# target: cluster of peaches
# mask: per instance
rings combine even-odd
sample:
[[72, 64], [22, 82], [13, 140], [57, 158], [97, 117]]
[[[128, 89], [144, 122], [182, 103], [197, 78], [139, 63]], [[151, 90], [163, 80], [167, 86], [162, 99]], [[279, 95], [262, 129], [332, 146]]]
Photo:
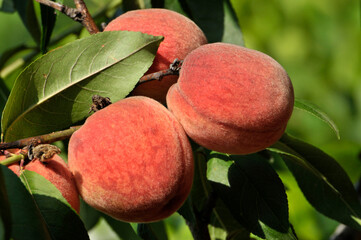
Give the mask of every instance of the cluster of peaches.
[[[67, 165], [56, 155], [44, 165], [39, 161], [33, 161], [26, 165], [24, 169], [36, 171], [52, 182], [62, 193], [75, 210], [79, 211], [79, 194], [89, 205], [119, 220], [133, 222], [150, 222], [159, 220], [169, 216], [180, 208], [190, 192], [193, 179], [193, 153], [189, 139], [208, 149], [231, 154], [249, 154], [265, 149], [277, 141], [283, 133], [292, 112], [294, 99], [293, 87], [287, 74], [280, 64], [270, 57], [260, 52], [231, 44], [221, 43], [208, 44], [205, 35], [195, 23], [181, 14], [166, 9], [147, 9], [128, 12], [111, 21], [104, 31], [139, 31], [147, 34], [164, 36], [164, 40], [160, 45], [153, 64], [147, 73], [151, 73], [166, 69], [176, 58], [184, 60], [178, 76], [167, 76], [158, 81], [151, 81], [140, 84], [132, 91], [129, 97], [114, 103], [96, 112], [87, 119], [82, 127], [71, 136], [69, 144]], [[14, 172], [19, 173], [18, 167], [12, 166]]]

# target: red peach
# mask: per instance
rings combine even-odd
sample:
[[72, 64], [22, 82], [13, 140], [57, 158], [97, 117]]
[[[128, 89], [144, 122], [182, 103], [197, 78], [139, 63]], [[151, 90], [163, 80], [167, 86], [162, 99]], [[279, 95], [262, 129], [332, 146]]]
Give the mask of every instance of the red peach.
[[181, 125], [167, 109], [158, 102], [150, 98], [139, 96], [127, 98], [112, 104], [90, 116], [81, 128], [70, 137], [68, 156], [69, 166], [74, 175], [81, 196], [89, 205], [119, 220], [131, 222], [146, 222], [157, 221], [169, 216], [182, 206], [191, 189], [193, 177], [193, 156], [189, 141]]
[[[150, 68], [146, 74], [156, 72], [161, 70], [168, 69], [170, 65], [176, 58], [180, 59], [184, 59], [189, 52], [203, 44], [207, 43], [207, 39], [201, 29], [192, 21], [186, 17], [176, 12], [165, 9], [145, 9], [141, 10], [136, 10], [127, 12], [121, 15], [109, 23], [103, 31], [116, 31], [120, 30], [137, 31], [153, 35], [164, 36], [164, 40], [159, 47], [152, 66]], [[161, 81], [151, 81], [140, 84], [132, 91], [131, 95], [138, 95], [147, 96], [157, 100], [164, 104], [165, 102], [165, 97], [169, 87], [177, 81], [178, 76], [173, 75], [162, 78]]]
[[[45, 164], [38, 160], [34, 160], [25, 165], [24, 169], [30, 171], [36, 172], [52, 183], [61, 193], [75, 211], [79, 213], [80, 207], [80, 203], [79, 196], [73, 176], [64, 160], [58, 155], [54, 155], [50, 160], [49, 158]], [[20, 167], [18, 163], [15, 163], [8, 166], [15, 174], [20, 175]], [[0, 161], [5, 159], [5, 156], [0, 156]], [[19, 152], [18, 151], [11, 151], [13, 152]]]
[[180, 74], [178, 82], [171, 87], [167, 96], [168, 107], [182, 125], [188, 135], [199, 144], [209, 149], [230, 154], [247, 154], [259, 151], [275, 143], [282, 135], [293, 110], [294, 96], [292, 84], [286, 72], [279, 63], [267, 55], [257, 51], [226, 43], [214, 43], [202, 46], [191, 52], [185, 59]]

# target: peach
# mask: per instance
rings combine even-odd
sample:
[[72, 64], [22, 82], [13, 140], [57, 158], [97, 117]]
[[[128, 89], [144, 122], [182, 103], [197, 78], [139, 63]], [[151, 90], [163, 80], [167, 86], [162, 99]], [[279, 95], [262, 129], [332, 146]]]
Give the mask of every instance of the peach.
[[[152, 65], [146, 74], [156, 72], [161, 70], [168, 69], [170, 65], [176, 58], [180, 59], [184, 59], [189, 52], [203, 44], [207, 43], [207, 39], [201, 29], [192, 21], [186, 17], [176, 12], [165, 9], [145, 9], [141, 10], [136, 10], [127, 12], [121, 15], [109, 23], [103, 31], [116, 31], [120, 30], [137, 31], [153, 35], [164, 36], [164, 40], [160, 45]], [[151, 81], [140, 84], [132, 91], [131, 95], [139, 95], [151, 97], [164, 104], [166, 102], [165, 97], [169, 87], [177, 81], [178, 76], [173, 75], [164, 77], [159, 81]]]
[[271, 145], [279, 139], [283, 133], [293, 110], [294, 96], [292, 84], [286, 72], [279, 63], [267, 55], [257, 51], [226, 43], [214, 43], [202, 46], [191, 52], [185, 59], [180, 74], [178, 82], [171, 87], [167, 95], [167, 103], [168, 107], [182, 125], [189, 137], [206, 148], [221, 152], [233, 154], [247, 154], [259, 151]]
[[189, 141], [181, 125], [167, 109], [158, 102], [150, 98], [141, 96], [135, 96], [124, 99], [112, 104], [88, 117], [83, 126], [71, 136], [68, 149], [68, 160], [69, 166], [74, 175], [81, 196], [89, 205], [119, 220], [131, 222], [152, 222], [168, 217], [180, 207], [188, 196], [192, 185], [193, 175], [193, 156]]
[[[35, 172], [41, 175], [50, 182], [61, 192], [63, 196], [77, 213], [79, 213], [80, 207], [80, 203], [79, 196], [73, 176], [64, 160], [58, 155], [54, 155], [50, 160], [49, 158], [45, 164], [38, 160], [34, 160], [25, 165], [24, 169]], [[21, 174], [19, 164], [15, 163], [8, 166], [13, 172], [19, 176]], [[0, 156], [0, 161], [5, 159], [5, 156]], [[17, 151], [11, 151], [14, 152], [19, 152]]]

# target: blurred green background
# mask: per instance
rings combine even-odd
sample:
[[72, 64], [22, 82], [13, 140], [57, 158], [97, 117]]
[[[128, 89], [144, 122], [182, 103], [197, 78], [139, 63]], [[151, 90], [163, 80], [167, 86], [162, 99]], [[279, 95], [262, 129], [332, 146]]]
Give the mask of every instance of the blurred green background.
[[[339, 140], [325, 123], [300, 110], [295, 110], [288, 126], [288, 132], [297, 137], [320, 148], [337, 159], [350, 176], [353, 182], [357, 181], [361, 175], [361, 161], [360, 157], [361, 145], [361, 67], [360, 2], [355, 0], [348, 1], [324, 0], [300, 0], [296, 1], [282, 0], [254, 1], [240, 0], [233, 0], [232, 2], [237, 13], [244, 37], [246, 47], [261, 51], [271, 56], [283, 65], [293, 82], [296, 98], [307, 100], [318, 106], [332, 118], [340, 129], [341, 140]], [[319, 214], [305, 201], [292, 176], [286, 171], [279, 171], [280, 175], [288, 189], [290, 219], [300, 239], [328, 239], [337, 224]]]
[[[345, 169], [355, 184], [361, 175], [361, 45], [361, 31], [360, 2], [356, 0], [343, 1], [335, 0], [300, 0], [296, 1], [282, 0], [230, 0], [238, 17], [246, 47], [258, 50], [271, 56], [283, 65], [293, 82], [296, 98], [306, 100], [318, 106], [334, 120], [340, 130], [341, 139], [339, 141], [328, 125], [305, 112], [296, 109], [289, 123], [287, 131], [297, 137], [320, 148], [335, 158]], [[313, 240], [328, 239], [338, 224], [320, 215], [307, 203], [292, 177], [287, 170], [282, 168], [278, 171], [286, 186], [289, 202], [290, 219], [300, 239]], [[17, 14], [0, 13], [0, 53], [22, 44], [33, 45], [32, 39], [26, 30]], [[177, 214], [167, 220], [167, 230], [170, 234], [170, 239], [190, 239], [190, 232]], [[60, 14], [53, 36], [59, 36], [65, 29], [80, 28], [78, 24]], [[91, 233], [92, 239], [116, 239], [103, 221]], [[86, 1], [92, 14], [100, 11], [106, 4], [120, 1], [94, 1]], [[8, 75], [9, 68], [4, 67], [0, 73], [5, 78], [9, 86], [17, 74]], [[58, 44], [74, 40], [77, 36], [71, 34], [68, 38]]]

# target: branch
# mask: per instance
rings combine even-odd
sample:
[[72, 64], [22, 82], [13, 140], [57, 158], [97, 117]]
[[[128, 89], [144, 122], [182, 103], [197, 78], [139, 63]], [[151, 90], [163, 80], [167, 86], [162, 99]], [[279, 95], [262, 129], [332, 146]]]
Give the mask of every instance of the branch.
[[49, 0], [35, 0], [41, 4], [45, 5], [54, 9], [64, 14], [74, 20], [80, 23], [87, 29], [90, 34], [94, 34], [100, 32], [89, 12], [83, 0], [74, 0], [74, 2], [76, 6], [76, 8], [71, 8], [65, 5]]
[[179, 75], [179, 72], [181, 68], [183, 61], [184, 60], [181, 60], [175, 59], [172, 64], [171, 63], [169, 69], [158, 71], [160, 72], [157, 72], [145, 75], [139, 79], [139, 84], [150, 81], [155, 80], [161, 80], [164, 76], [171, 75]]
[[74, 2], [78, 11], [80, 12], [83, 18], [82, 19], [82, 25], [87, 29], [90, 34], [94, 34], [99, 32], [99, 30], [89, 12], [83, 0], [74, 0]]
[[73, 126], [75, 127], [71, 127], [68, 129], [51, 133], [33, 137], [31, 137], [11, 142], [0, 143], [0, 150], [10, 149], [17, 148], [23, 148], [27, 146], [31, 145], [35, 146], [41, 144], [47, 144], [66, 139], [70, 137], [73, 133], [81, 127], [82, 126]]

